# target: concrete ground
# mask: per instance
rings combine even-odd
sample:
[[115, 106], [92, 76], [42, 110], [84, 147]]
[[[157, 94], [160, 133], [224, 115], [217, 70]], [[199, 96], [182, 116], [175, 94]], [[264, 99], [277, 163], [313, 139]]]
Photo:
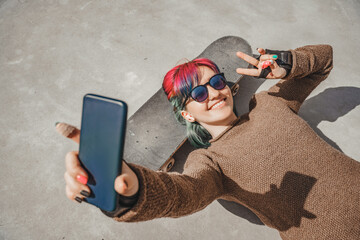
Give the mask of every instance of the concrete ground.
[[[360, 1], [312, 1], [234, 1], [129, 1], [49, 0], [0, 0], [0, 123], [2, 127], [0, 135], [0, 239], [250, 239], [280, 239], [278, 232], [261, 224], [250, 212], [238, 205], [215, 201], [204, 210], [192, 215], [176, 219], [159, 219], [142, 223], [118, 223], [104, 216], [100, 211], [85, 203], [79, 204], [72, 202], [65, 197], [64, 184], [64, 156], [68, 151], [77, 150], [78, 146], [55, 133], [54, 122], [61, 121], [80, 126], [82, 97], [89, 92], [123, 99], [129, 104], [129, 117], [150, 97], [160, 88], [164, 74], [182, 58], [192, 59], [204, 50], [212, 41], [227, 35], [241, 36], [251, 44], [254, 52], [257, 47], [277, 49], [287, 49], [309, 44], [329, 43], [334, 47], [334, 68], [328, 79], [319, 86], [306, 101], [300, 114], [322, 138], [354, 159], [360, 161], [360, 80], [359, 75]], [[266, 81], [257, 91], [266, 89], [277, 81]]]

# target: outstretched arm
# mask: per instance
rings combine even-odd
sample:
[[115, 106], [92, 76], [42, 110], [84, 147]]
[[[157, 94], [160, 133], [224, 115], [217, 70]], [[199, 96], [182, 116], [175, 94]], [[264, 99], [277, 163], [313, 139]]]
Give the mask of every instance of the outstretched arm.
[[168, 173], [155, 171], [133, 164], [129, 164], [138, 177], [140, 185], [138, 201], [128, 212], [121, 216], [115, 218], [115, 220], [120, 221], [132, 222], [143, 221], [163, 217], [178, 217], [191, 214], [204, 208], [221, 195], [223, 190], [222, 183], [221, 173], [216, 163], [209, 159], [207, 156], [193, 152], [189, 156], [185, 165], [184, 174], [174, 173]]
[[[204, 208], [214, 200], [221, 196], [223, 191], [222, 180], [222, 174], [217, 164], [204, 154], [194, 151], [189, 156], [185, 165], [183, 174], [175, 173], [166, 173], [158, 171], [154, 171], [134, 164], [127, 164], [123, 162], [122, 174], [115, 179], [114, 187], [116, 192], [120, 194], [120, 201], [122, 206], [129, 206], [129, 210], [121, 211], [120, 215], [115, 216], [115, 220], [120, 221], [132, 222], [143, 221], [163, 217], [178, 217], [190, 214], [200, 210]], [[87, 173], [81, 166], [77, 152], [69, 152], [66, 157], [66, 170], [65, 174], [66, 186], [66, 194], [69, 199], [80, 202], [85, 198], [90, 195], [90, 188], [86, 185]], [[70, 125], [63, 123], [59, 123], [56, 127], [59, 133], [79, 143], [79, 138], [80, 130]]]

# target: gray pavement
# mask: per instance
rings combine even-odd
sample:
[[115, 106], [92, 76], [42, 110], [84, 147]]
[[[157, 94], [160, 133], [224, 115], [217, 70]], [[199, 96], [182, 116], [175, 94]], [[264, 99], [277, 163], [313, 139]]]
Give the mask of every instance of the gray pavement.
[[[164, 74], [182, 58], [192, 59], [200, 53], [213, 41], [223, 36], [232, 35], [243, 37], [250, 43], [254, 52], [257, 47], [277, 49], [287, 49], [309, 44], [329, 43], [334, 47], [334, 68], [328, 79], [319, 86], [306, 101], [300, 114], [322, 138], [352, 158], [360, 161], [360, 92], [359, 62], [357, 56], [360, 51], [358, 42], [360, 38], [360, 1], [256, 1], [160, 1], [18, 0], [0, 0], [0, 123], [2, 127], [0, 137], [0, 239], [251, 239], [280, 239], [278, 232], [252, 220], [251, 213], [236, 205], [228, 205], [215, 201], [203, 211], [177, 219], [159, 219], [141, 223], [117, 223], [90, 205], [71, 202], [65, 196], [63, 175], [64, 171], [64, 156], [69, 151], [78, 149], [77, 145], [55, 133], [54, 122], [61, 121], [80, 126], [82, 96], [88, 92], [119, 98], [129, 103], [129, 117], [150, 97], [160, 88]], [[277, 81], [265, 81], [256, 91], [265, 90]]]

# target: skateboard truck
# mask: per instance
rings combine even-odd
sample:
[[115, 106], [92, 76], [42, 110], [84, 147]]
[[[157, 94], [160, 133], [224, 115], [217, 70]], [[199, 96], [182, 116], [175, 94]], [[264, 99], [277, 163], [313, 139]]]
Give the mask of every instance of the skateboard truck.
[[234, 96], [238, 93], [240, 86], [239, 88], [239, 84], [235, 84], [232, 88], [232, 96]]
[[175, 163], [175, 159], [172, 157], [162, 165], [159, 170], [165, 172], [169, 172], [171, 170]]

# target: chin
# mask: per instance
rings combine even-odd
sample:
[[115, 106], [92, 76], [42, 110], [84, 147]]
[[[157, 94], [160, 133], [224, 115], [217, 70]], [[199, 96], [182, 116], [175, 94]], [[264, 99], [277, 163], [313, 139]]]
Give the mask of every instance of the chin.
[[231, 106], [227, 106], [222, 109], [215, 110], [211, 110], [215, 112], [212, 112], [211, 115], [212, 115], [209, 119], [208, 124], [215, 125], [221, 125], [225, 123], [227, 123], [227, 119], [228, 119], [232, 116], [233, 112], [233, 108]]

